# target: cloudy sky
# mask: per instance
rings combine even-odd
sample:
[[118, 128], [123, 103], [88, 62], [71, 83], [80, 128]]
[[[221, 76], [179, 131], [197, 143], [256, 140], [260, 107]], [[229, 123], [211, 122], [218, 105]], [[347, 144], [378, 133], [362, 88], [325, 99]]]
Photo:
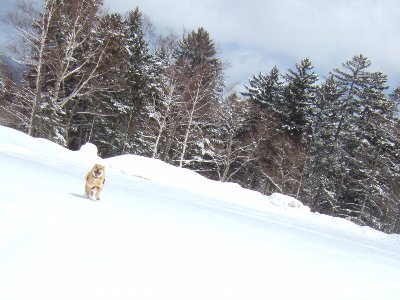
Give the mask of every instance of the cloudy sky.
[[[372, 70], [380, 71], [389, 76], [390, 86], [394, 87], [400, 85], [400, 1], [396, 0], [230, 0], [104, 0], [105, 9], [122, 13], [137, 7], [146, 14], [159, 32], [165, 32], [171, 28], [180, 35], [183, 29], [192, 30], [201, 26], [207, 30], [216, 44], [221, 58], [230, 65], [226, 71], [228, 84], [246, 84], [248, 78], [260, 72], [268, 72], [275, 64], [283, 73], [288, 68], [293, 68], [296, 63], [307, 56], [313, 63], [317, 72], [324, 76], [331, 70], [360, 53], [368, 57], [372, 63]], [[12, 3], [16, 0], [0, 0], [0, 11], [8, 4]]]
[[373, 70], [381, 71], [389, 76], [390, 83], [397, 86], [400, 82], [400, 1], [396, 0], [231, 0], [104, 0], [105, 6], [113, 11], [123, 12], [137, 7], [148, 16], [157, 29], [161, 31], [171, 27], [180, 34], [183, 27], [190, 30], [202, 26], [208, 31], [218, 47], [220, 57], [231, 65], [226, 71], [229, 83], [246, 83], [248, 78], [260, 72], [268, 72], [275, 64], [282, 72], [292, 67], [302, 59], [308, 57], [313, 63], [318, 73], [325, 76], [331, 70], [360, 53], [371, 59]]

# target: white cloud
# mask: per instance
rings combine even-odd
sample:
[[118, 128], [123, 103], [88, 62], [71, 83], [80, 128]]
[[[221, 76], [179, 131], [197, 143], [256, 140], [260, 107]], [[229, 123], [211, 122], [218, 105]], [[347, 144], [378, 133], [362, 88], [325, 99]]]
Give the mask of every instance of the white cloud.
[[11, 36], [13, 32], [10, 30], [10, 26], [6, 24], [5, 19], [6, 14], [11, 10], [13, 9], [16, 2], [16, 0], [0, 0], [0, 53], [5, 50], [4, 47], [12, 36]]
[[[309, 57], [319, 71], [324, 75], [359, 53], [366, 55], [372, 62], [372, 68], [388, 75], [393, 85], [400, 83], [400, 60], [396, 59], [400, 51], [400, 3], [396, 0], [274, 0], [267, 1], [251, 0], [245, 1], [229, 0], [137, 0], [133, 5], [131, 1], [119, 0], [106, 0], [105, 2], [110, 8], [121, 12], [137, 7], [151, 18], [157, 29], [172, 28], [180, 32], [182, 28], [194, 29], [200, 26], [205, 27], [219, 47], [222, 58], [230, 60], [231, 67], [227, 72], [234, 81], [246, 81], [248, 77], [270, 68], [275, 64], [283, 71], [288, 67], [292, 66], [303, 58]], [[230, 48], [232, 44], [237, 45], [233, 52]]]
[[[361, 53], [368, 57], [372, 62], [372, 69], [381, 71], [389, 76], [391, 86], [400, 84], [400, 60], [397, 58], [400, 52], [400, 2], [396, 0], [250, 0], [246, 1], [229, 0], [104, 0], [105, 8], [122, 13], [137, 7], [147, 15], [159, 31], [166, 31], [171, 28], [180, 34], [183, 28], [191, 30], [201, 26], [207, 30], [217, 45], [223, 60], [228, 60], [231, 66], [226, 72], [231, 83], [239, 82], [246, 83], [248, 78], [260, 72], [266, 72], [276, 64], [282, 72], [306, 57], [310, 58], [319, 73], [326, 75], [335, 67], [340, 67], [342, 63]], [[10, 7], [16, 0], [0, 0], [0, 10]]]

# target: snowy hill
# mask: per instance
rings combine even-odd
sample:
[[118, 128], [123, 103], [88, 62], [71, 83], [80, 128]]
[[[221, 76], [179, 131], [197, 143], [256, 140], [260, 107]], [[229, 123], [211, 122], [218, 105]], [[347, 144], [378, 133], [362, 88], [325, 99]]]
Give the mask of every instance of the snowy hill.
[[253, 299], [360, 299], [400, 299], [400, 236], [386, 234], [339, 219], [312, 213], [295, 199], [277, 194], [267, 197], [255, 192], [243, 189], [235, 184], [210, 181], [191, 171], [173, 167], [156, 160], [130, 155], [101, 160], [106, 166], [106, 184], [100, 201], [90, 201], [83, 196], [85, 174], [98, 159], [94, 145], [88, 145], [80, 151], [73, 152], [42, 139], [35, 139], [12, 129], [0, 126], [0, 180], [1, 184], [0, 209], [0, 300], [20, 300], [157, 299], [214, 300]]

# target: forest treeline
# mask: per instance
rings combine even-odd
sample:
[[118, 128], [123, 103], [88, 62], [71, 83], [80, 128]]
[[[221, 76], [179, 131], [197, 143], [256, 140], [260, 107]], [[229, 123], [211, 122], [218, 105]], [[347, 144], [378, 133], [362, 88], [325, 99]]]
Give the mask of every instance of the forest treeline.
[[400, 233], [400, 135], [399, 116], [400, 88], [389, 90], [385, 74], [370, 70], [370, 60], [358, 54], [322, 78], [315, 74], [310, 60], [306, 58], [287, 71], [274, 69], [253, 76], [241, 94], [228, 93], [224, 81], [224, 67], [208, 32], [203, 27], [180, 35], [173, 33], [161, 36], [152, 35], [151, 22], [138, 8], [123, 15], [103, 12], [102, 0], [43, 0], [40, 7], [19, 0], [6, 19], [15, 27], [21, 39], [13, 45], [12, 53], [14, 60], [25, 66], [17, 73], [3, 63], [0, 69], [0, 122], [35, 137], [43, 137], [76, 151], [86, 141], [96, 144], [102, 157], [126, 154], [137, 154], [162, 160], [170, 164], [191, 169], [215, 180], [236, 182], [247, 188], [267, 194], [277, 192], [294, 196], [315, 211], [340, 217], [390, 233]]

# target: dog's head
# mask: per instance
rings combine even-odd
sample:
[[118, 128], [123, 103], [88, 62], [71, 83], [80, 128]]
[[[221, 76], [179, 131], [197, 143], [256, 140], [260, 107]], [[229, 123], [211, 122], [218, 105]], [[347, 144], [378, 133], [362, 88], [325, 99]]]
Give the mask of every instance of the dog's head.
[[92, 173], [95, 178], [100, 177], [104, 174], [105, 166], [99, 164], [95, 164], [95, 165], [92, 169]]

